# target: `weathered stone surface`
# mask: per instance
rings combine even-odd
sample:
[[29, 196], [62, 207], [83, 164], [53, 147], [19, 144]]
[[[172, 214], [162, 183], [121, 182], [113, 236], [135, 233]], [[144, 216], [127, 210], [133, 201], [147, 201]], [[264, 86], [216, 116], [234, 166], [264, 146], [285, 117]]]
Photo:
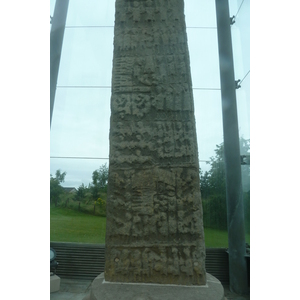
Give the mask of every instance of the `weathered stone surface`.
[[105, 280], [113, 282], [136, 282], [193, 285], [202, 285], [206, 283], [205, 260], [205, 252], [200, 191], [198, 158], [191, 77], [185, 23], [183, 9], [183, 0], [116, 0], [114, 52], [111, 106], [109, 183], [108, 188]]

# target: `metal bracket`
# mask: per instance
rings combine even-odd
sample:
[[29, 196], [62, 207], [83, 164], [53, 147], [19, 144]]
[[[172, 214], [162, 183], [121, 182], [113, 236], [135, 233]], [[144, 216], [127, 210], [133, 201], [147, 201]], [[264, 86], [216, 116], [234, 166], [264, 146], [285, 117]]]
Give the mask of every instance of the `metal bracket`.
[[241, 165], [250, 165], [250, 155], [241, 155], [240, 157], [241, 161]]
[[235, 22], [235, 17], [234, 14], [231, 18], [230, 16], [230, 25], [233, 25]]
[[241, 88], [240, 82], [242, 81], [240, 80], [236, 80], [235, 83], [235, 89], [237, 89]]

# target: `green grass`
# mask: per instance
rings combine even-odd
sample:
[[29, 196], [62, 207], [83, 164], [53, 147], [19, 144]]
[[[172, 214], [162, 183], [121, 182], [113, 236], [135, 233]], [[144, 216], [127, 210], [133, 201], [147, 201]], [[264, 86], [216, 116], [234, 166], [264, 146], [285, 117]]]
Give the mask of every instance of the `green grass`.
[[[60, 242], [98, 243], [101, 244], [105, 243], [106, 218], [87, 214], [69, 209], [51, 206], [50, 209], [50, 240]], [[228, 248], [228, 236], [226, 231], [207, 228], [205, 230], [205, 243], [207, 248]], [[246, 234], [246, 242], [250, 244], [250, 235]]]
[[[206, 228], [204, 229], [205, 233], [205, 243], [207, 248], [228, 248], [228, 236], [227, 231], [220, 230], [214, 229]], [[246, 243], [250, 244], [250, 234], [246, 234], [245, 238], [246, 242]]]
[[87, 214], [69, 209], [57, 207], [50, 206], [50, 241], [65, 242], [93, 243], [105, 244], [106, 218]]

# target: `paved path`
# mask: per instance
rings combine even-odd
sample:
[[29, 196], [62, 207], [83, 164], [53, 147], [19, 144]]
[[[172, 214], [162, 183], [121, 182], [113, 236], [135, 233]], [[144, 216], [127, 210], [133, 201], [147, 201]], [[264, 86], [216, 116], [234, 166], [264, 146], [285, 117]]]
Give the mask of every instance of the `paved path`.
[[[51, 293], [50, 296], [50, 300], [82, 300], [85, 296], [89, 295], [90, 288], [93, 280], [66, 279], [62, 278], [61, 277], [60, 290], [57, 292]], [[250, 300], [250, 296], [241, 296], [237, 295], [234, 293], [230, 292], [229, 288], [228, 286], [224, 286], [225, 296], [227, 300]]]
[[89, 295], [90, 288], [91, 286], [92, 280], [67, 279], [61, 278], [60, 289], [58, 292], [50, 293], [50, 300], [81, 300], [87, 295]]
[[240, 296], [230, 291], [229, 286], [225, 286], [223, 285], [225, 297], [228, 300], [250, 300], [250, 295], [242, 296]]

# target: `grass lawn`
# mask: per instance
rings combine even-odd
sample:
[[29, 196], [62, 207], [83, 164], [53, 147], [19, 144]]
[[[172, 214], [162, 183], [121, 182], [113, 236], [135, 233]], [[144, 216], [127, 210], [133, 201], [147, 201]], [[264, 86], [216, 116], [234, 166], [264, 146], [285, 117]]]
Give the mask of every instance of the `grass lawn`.
[[[60, 242], [97, 243], [104, 244], [105, 242], [106, 218], [87, 214], [69, 209], [51, 206], [50, 209], [50, 240]], [[219, 230], [207, 228], [205, 231], [205, 243], [207, 248], [228, 248], [228, 240], [227, 232]], [[250, 235], [246, 234], [246, 242], [250, 244]]]
[[[216, 229], [206, 228], [204, 229], [205, 233], [205, 243], [207, 248], [228, 248], [228, 236], [227, 231], [218, 230]], [[245, 238], [247, 243], [250, 245], [250, 234], [246, 234], [246, 236]]]
[[68, 209], [58, 207], [50, 206], [50, 241], [65, 242], [93, 243], [105, 244], [106, 221], [105, 217], [94, 216]]

